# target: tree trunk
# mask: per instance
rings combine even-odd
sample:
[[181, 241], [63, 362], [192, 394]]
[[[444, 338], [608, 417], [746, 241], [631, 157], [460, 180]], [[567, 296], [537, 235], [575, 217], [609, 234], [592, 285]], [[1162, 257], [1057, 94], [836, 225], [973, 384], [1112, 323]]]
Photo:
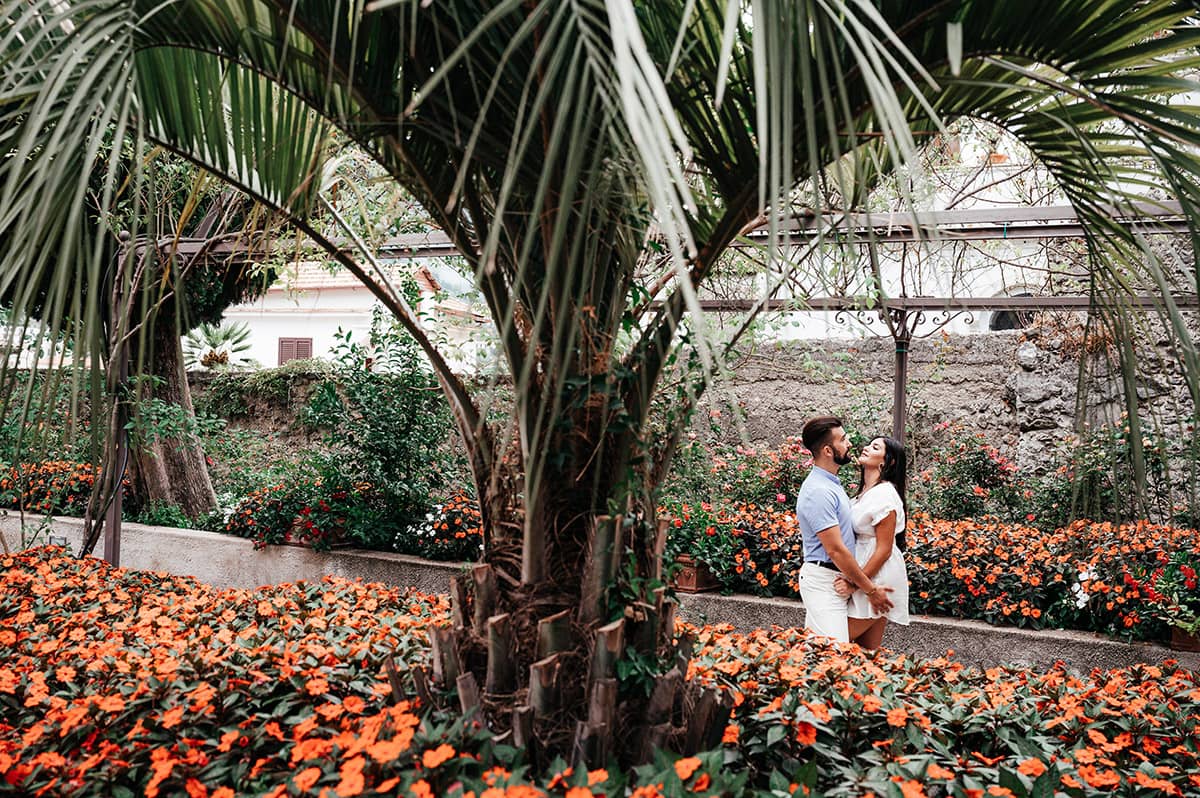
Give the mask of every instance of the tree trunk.
[[[530, 761], [542, 767], [559, 755], [578, 765], [603, 766], [611, 755], [627, 766], [647, 761], [656, 746], [690, 754], [720, 738], [729, 714], [698, 686], [684, 680], [691, 641], [675, 639], [674, 608], [661, 583], [661, 534], [649, 496], [637, 491], [628, 499], [629, 484], [611, 473], [612, 465], [594, 456], [596, 444], [606, 436], [609, 447], [617, 436], [586, 410], [578, 411], [567, 433], [546, 445], [571, 454], [541, 475], [536, 522], [524, 511], [526, 464], [514, 457], [491, 464], [492, 486], [479, 485], [481, 501], [495, 507], [494, 526], [486, 532], [485, 563], [451, 582], [452, 628], [435, 632], [431, 679], [440, 689], [430, 696], [445, 711], [461, 710], [467, 700], [492, 731], [530, 749]], [[650, 678], [657, 699], [651, 712], [642, 686], [623, 685], [618, 661], [637, 655], [643, 678]], [[533, 570], [545, 576], [530, 582], [528, 539], [531, 520], [544, 547]], [[460, 683], [470, 674], [469, 687], [485, 686], [480, 696]], [[608, 507], [626, 507], [625, 515], [609, 515]]]
[[[194, 436], [186, 433], [181, 437], [151, 437], [147, 440], [138, 440], [133, 447], [130, 466], [130, 477], [136, 499], [141, 503], [162, 502], [176, 506], [193, 521], [216, 510], [216, 499], [202, 447]], [[160, 316], [153, 328], [152, 350], [149, 354], [147, 373], [161, 381], [141, 391], [140, 400], [153, 398], [182, 408], [187, 419], [194, 418], [194, 411], [183, 363], [181, 343], [174, 324]]]

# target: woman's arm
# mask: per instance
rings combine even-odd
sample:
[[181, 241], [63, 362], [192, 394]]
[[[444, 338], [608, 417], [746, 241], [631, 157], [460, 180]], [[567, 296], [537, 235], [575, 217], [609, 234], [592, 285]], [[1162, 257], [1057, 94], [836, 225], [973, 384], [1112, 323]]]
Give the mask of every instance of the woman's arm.
[[862, 565], [862, 569], [872, 580], [886, 561], [890, 558], [894, 544], [896, 528], [897, 512], [893, 510], [875, 525], [876, 546], [870, 558]]

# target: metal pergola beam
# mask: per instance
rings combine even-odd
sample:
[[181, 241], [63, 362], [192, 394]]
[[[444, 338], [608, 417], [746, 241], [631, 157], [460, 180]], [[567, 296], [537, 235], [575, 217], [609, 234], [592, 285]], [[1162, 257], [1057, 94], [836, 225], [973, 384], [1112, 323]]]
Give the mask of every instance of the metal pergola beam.
[[[767, 312], [846, 311], [869, 311], [892, 309], [918, 312], [988, 310], [1086, 310], [1100, 308], [1126, 308], [1140, 310], [1151, 310], [1161, 305], [1164, 297], [1155, 295], [1134, 295], [1109, 300], [1078, 296], [962, 297], [889, 297], [873, 301], [866, 297], [817, 297], [805, 299], [773, 299], [769, 300], [729, 299], [700, 300], [699, 305], [703, 310], [715, 312], [745, 312], [758, 308]], [[1176, 306], [1185, 310], [1200, 310], [1200, 296], [1193, 294], [1181, 294], [1171, 296]]]
[[[1082, 237], [1085, 232], [1072, 205], [1027, 208], [975, 209], [911, 213], [849, 214], [835, 222], [830, 222], [840, 214], [797, 217], [783, 227], [790, 236], [807, 239], [823, 236], [837, 243], [853, 237], [854, 243], [905, 243], [923, 241], [1035, 240]], [[1137, 203], [1132, 214], [1113, 208], [1111, 215], [1122, 225], [1148, 234], [1187, 233], [1190, 229], [1179, 202]], [[383, 259], [421, 259], [458, 256], [460, 251], [443, 232], [392, 236], [381, 243], [374, 254]], [[244, 246], [234, 242], [223, 242], [206, 247], [213, 256], [229, 256], [245, 250]], [[761, 246], [768, 236], [767, 230], [759, 229], [734, 242], [733, 247]], [[205, 247], [205, 242], [182, 240], [177, 248], [180, 254], [194, 254]], [[346, 252], [355, 251], [350, 241], [333, 239], [335, 246]], [[315, 246], [301, 245], [300, 252], [320, 252]]]

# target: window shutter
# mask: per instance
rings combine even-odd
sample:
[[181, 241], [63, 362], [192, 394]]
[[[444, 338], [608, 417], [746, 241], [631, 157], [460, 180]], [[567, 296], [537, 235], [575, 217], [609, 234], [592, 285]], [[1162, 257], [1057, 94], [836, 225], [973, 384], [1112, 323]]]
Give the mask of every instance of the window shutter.
[[279, 338], [279, 366], [287, 362], [294, 359], [308, 358], [312, 357], [312, 338]]

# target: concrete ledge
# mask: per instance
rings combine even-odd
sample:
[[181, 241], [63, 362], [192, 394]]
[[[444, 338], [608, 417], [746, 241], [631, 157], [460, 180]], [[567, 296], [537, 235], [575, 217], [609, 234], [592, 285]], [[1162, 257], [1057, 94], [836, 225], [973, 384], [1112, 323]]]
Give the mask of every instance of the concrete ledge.
[[[318, 579], [330, 575], [415, 588], [426, 593], [444, 593], [450, 577], [464, 571], [466, 564], [442, 563], [399, 554], [347, 549], [320, 554], [301, 547], [279, 546], [256, 551], [250, 541], [217, 533], [126, 523], [122, 525], [121, 566], [190, 576], [217, 587], [252, 588], [276, 583]], [[1200, 653], [1175, 651], [1148, 643], [1124, 643], [1091, 633], [1055, 630], [1037, 631], [991, 626], [981, 622], [915, 615], [910, 626], [889, 625], [883, 644], [891, 650], [924, 657], [938, 657], [952, 649], [956, 660], [987, 666], [1000, 664], [1049, 665], [1060, 660], [1077, 670], [1108, 669], [1175, 659], [1191, 670], [1200, 670]], [[804, 626], [804, 608], [797, 599], [708, 594], [680, 594], [680, 617], [696, 623], [728, 623], [739, 629]], [[26, 516], [24, 546], [20, 517], [10, 514], [0, 517], [0, 534], [9, 551], [49, 543], [48, 534], [65, 539], [71, 550], [79, 550], [83, 527], [80, 518], [54, 518], [47, 530], [39, 517]]]
[[[121, 527], [120, 563], [122, 567], [190, 576], [216, 587], [249, 589], [271, 584], [319, 579], [327, 575], [411, 587], [426, 593], [443, 593], [447, 591], [449, 578], [463, 571], [465, 565], [430, 561], [400, 554], [350, 549], [341, 549], [321, 554], [299, 546], [273, 546], [257, 551], [251, 541], [234, 536], [204, 531], [123, 523]], [[71, 551], [78, 551], [83, 537], [83, 522], [79, 518], [55, 517], [49, 534], [66, 540]], [[22, 548], [20, 518], [10, 514], [0, 518], [0, 532], [8, 549], [13, 552]], [[41, 518], [26, 516], [26, 544], [45, 545], [50, 542], [44, 530], [30, 542], [31, 533], [40, 529]], [[103, 536], [92, 553], [101, 556], [104, 547]]]
[[[1121, 668], [1140, 663], [1156, 664], [1173, 659], [1189, 669], [1200, 670], [1200, 653], [1177, 651], [1149, 643], [1126, 643], [1094, 633], [1064, 630], [1033, 630], [994, 626], [982, 622], [931, 616], [914, 615], [910, 626], [888, 624], [882, 645], [890, 650], [922, 657], [940, 657], [950, 650], [955, 660], [985, 666], [1003, 664], [1048, 666], [1060, 660], [1078, 670]], [[801, 601], [785, 598], [766, 598], [741, 595], [725, 596], [707, 594], [679, 594], [681, 618], [698, 623], [728, 623], [740, 630], [777, 626], [785, 628], [803, 626], [805, 613]]]

